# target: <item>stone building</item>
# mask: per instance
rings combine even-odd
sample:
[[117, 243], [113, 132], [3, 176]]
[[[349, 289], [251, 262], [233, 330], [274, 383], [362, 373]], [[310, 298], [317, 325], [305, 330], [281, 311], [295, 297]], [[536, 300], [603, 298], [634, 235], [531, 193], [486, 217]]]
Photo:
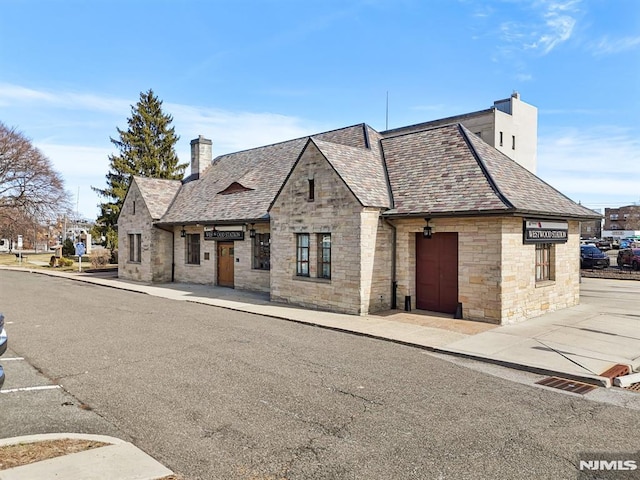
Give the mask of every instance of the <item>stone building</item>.
[[317, 309], [360, 315], [398, 307], [443, 312], [463, 318], [500, 324], [513, 323], [579, 302], [579, 253], [580, 221], [597, 219], [599, 215], [569, 199], [459, 123], [377, 132], [365, 123], [211, 159], [211, 142], [201, 137], [192, 142], [192, 173], [184, 182], [133, 177], [119, 220], [119, 277], [146, 282], [190, 282], [269, 292], [272, 300]]

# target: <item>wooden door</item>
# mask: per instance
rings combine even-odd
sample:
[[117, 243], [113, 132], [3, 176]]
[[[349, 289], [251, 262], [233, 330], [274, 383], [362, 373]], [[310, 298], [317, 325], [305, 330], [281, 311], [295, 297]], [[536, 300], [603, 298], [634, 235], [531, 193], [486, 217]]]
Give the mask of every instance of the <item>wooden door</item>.
[[416, 234], [416, 308], [431, 311], [455, 314], [458, 302], [458, 234], [454, 232], [434, 233], [431, 239], [423, 238], [422, 233]]
[[217, 242], [217, 283], [219, 286], [234, 287], [234, 242]]

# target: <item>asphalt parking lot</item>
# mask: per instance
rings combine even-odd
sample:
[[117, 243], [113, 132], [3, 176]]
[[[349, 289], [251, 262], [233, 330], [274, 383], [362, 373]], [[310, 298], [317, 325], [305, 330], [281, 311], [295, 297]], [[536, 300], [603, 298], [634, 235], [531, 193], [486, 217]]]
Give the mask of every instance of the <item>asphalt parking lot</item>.
[[[57, 382], [51, 381], [30, 365], [29, 360], [19, 356], [9, 347], [6, 353], [0, 358], [0, 362], [4, 367], [7, 379], [0, 393], [1, 412], [11, 412], [11, 431], [5, 431], [9, 422], [0, 421], [0, 438], [29, 435], [35, 432], [42, 433], [72, 432], [85, 433], [105, 432], [104, 434], [128, 440], [126, 434], [112, 425], [65, 391]], [[11, 328], [11, 322], [7, 320], [8, 328]]]

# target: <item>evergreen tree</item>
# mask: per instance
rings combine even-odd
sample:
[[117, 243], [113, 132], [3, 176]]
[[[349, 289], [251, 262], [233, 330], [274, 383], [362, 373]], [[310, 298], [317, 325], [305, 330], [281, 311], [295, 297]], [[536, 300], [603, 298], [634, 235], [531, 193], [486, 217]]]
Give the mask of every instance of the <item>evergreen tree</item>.
[[100, 204], [101, 215], [98, 219], [98, 224], [103, 226], [103, 234], [107, 239], [107, 246], [114, 250], [117, 246], [116, 226], [118, 215], [120, 211], [133, 175], [164, 179], [182, 179], [187, 163], [180, 164], [174, 147], [180, 137], [175, 134], [175, 128], [171, 125], [173, 117], [162, 112], [162, 102], [151, 90], [140, 93], [140, 99], [136, 105], [131, 107], [131, 116], [128, 120], [128, 130], [117, 129], [119, 139], [109, 139], [118, 148], [119, 154], [109, 156], [110, 170], [106, 175], [107, 187], [103, 189], [92, 187], [99, 195], [108, 198], [107, 202]]

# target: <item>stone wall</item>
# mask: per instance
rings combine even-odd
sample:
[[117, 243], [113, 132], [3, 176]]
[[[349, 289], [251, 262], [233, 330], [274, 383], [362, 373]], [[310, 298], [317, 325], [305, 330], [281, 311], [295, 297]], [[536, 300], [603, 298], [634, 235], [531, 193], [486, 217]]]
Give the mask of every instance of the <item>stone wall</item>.
[[[364, 313], [370, 298], [363, 302], [361, 294], [362, 267], [361, 248], [361, 205], [316, 147], [311, 143], [301, 157], [270, 211], [272, 243], [271, 261], [271, 300], [299, 305], [309, 308], [356, 314]], [[332, 245], [331, 256], [331, 279], [317, 278], [317, 237], [318, 233], [330, 233]], [[296, 276], [296, 237], [298, 233], [310, 233], [309, 277]], [[315, 199], [309, 201], [309, 181], [312, 177], [314, 181]], [[372, 258], [364, 262], [371, 265]], [[367, 222], [372, 223], [366, 214]], [[370, 226], [369, 233], [375, 229]]]
[[392, 236], [393, 228], [380, 219], [380, 210], [376, 208], [368, 208], [363, 210], [360, 216], [361, 232], [361, 299], [360, 312], [365, 313], [372, 313], [391, 309], [392, 269]]
[[[499, 323], [500, 311], [500, 303], [501, 219], [488, 217], [486, 218], [439, 218], [430, 220], [430, 224], [435, 232], [458, 232], [458, 299], [463, 305], [464, 318]], [[415, 308], [416, 290], [416, 234], [422, 232], [426, 222], [422, 218], [393, 221], [397, 226], [398, 247], [397, 251], [398, 305], [401, 309], [404, 305], [403, 299], [407, 295], [411, 295], [412, 309]]]
[[[270, 286], [270, 270], [253, 269], [253, 240], [249, 236], [249, 225], [245, 234], [245, 241], [234, 241], [235, 256], [240, 261], [235, 263], [234, 278], [235, 276], [235, 288], [246, 290], [265, 292], [269, 292]], [[254, 228], [257, 233], [269, 233], [269, 223], [254, 224]]]
[[[171, 280], [171, 262], [170, 257], [171, 233], [153, 227], [150, 214], [143, 200], [137, 185], [133, 182], [129, 190], [118, 219], [118, 272], [119, 278], [130, 280], [148, 282], [165, 282]], [[130, 261], [130, 255], [129, 234], [141, 234], [141, 262]]]
[[554, 244], [552, 248], [552, 281], [535, 283], [535, 245], [522, 243], [522, 219], [508, 218], [503, 221], [503, 233], [502, 246], [503, 254], [502, 305], [501, 312], [503, 324], [516, 323], [546, 313], [579, 304], [579, 286], [580, 270], [579, 247], [580, 227], [578, 221], [569, 221], [568, 243]]
[[[535, 245], [523, 245], [523, 219], [516, 217], [479, 217], [475, 218], [439, 218], [430, 220], [435, 232], [458, 232], [458, 297], [463, 306], [463, 317], [467, 319], [499, 324], [516, 323], [555, 310], [575, 305], [579, 299], [579, 222], [570, 222], [569, 239], [567, 244], [555, 244], [553, 265], [555, 281], [535, 283]], [[425, 224], [423, 219], [408, 220], [393, 220], [397, 227], [398, 242], [397, 253], [398, 307], [402, 308], [404, 295], [410, 295], [415, 309], [416, 286], [415, 281], [415, 234], [421, 232]]]
[[186, 234], [200, 234], [200, 264], [187, 264], [187, 259], [186, 255], [187, 247], [187, 237], [181, 237], [180, 233], [181, 227], [176, 227], [175, 234], [174, 254], [175, 268], [175, 281], [179, 282], [201, 284], [209, 284], [214, 285], [216, 280], [216, 241], [204, 241], [204, 226], [188, 225], [184, 227]]
[[[186, 264], [186, 238], [180, 237], [180, 228], [176, 229], [175, 258], [175, 281], [180, 282], [217, 285], [217, 240], [204, 240], [204, 226], [185, 226], [186, 234], [200, 233], [200, 265]], [[239, 289], [265, 292], [269, 292], [269, 283], [270, 271], [254, 269], [252, 267], [253, 252], [252, 247], [252, 240], [249, 236], [249, 225], [238, 225], [233, 227], [234, 230], [245, 230], [245, 239], [234, 241], [234, 287]], [[256, 231], [260, 233], [269, 232], [269, 225], [265, 224], [255, 224]]]

